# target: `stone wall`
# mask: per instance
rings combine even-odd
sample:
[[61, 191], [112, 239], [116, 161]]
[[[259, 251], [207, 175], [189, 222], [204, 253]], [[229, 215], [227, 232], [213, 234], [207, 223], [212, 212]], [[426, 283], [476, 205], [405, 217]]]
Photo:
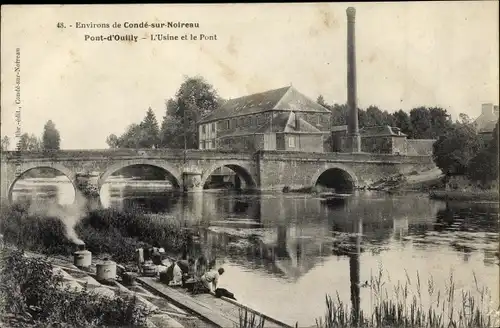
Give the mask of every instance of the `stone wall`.
[[233, 136], [225, 138], [220, 138], [218, 141], [218, 145], [219, 149], [231, 150], [232, 149], [238, 149], [245, 152], [253, 152], [257, 150], [263, 149], [264, 138], [262, 134], [256, 135], [247, 135]]
[[277, 134], [277, 137], [281, 135], [280, 140], [280, 147], [276, 150], [298, 151], [307, 152], [324, 152], [323, 139], [323, 135], [319, 134], [311, 134], [289, 133], [284, 133], [282, 134]]
[[421, 156], [431, 156], [433, 152], [433, 145], [436, 140], [432, 139], [407, 139], [407, 155], [412, 156], [418, 155]]
[[[295, 151], [259, 151], [251, 153], [218, 150], [212, 151], [191, 150], [186, 152], [175, 150], [103, 150], [99, 151], [59, 151], [48, 153], [26, 153], [19, 163], [21, 172], [40, 167], [51, 167], [65, 174], [73, 184], [77, 184], [79, 175], [92, 173], [97, 177], [96, 182], [99, 191], [101, 186], [111, 174], [124, 167], [135, 165], [150, 165], [162, 168], [171, 174], [181, 188], [183, 183], [183, 172], [201, 176], [200, 184], [203, 185], [214, 171], [222, 166], [228, 166], [250, 182], [250, 186], [264, 189], [281, 189], [285, 186], [296, 188], [314, 185], [319, 176], [327, 169], [338, 168], [348, 173], [359, 187], [364, 186], [380, 179], [384, 176], [435, 167], [431, 156], [402, 156], [386, 154], [372, 154], [360, 153], [356, 154], [315, 152]], [[14, 152], [3, 152], [1, 158], [1, 194], [3, 198], [8, 195], [9, 189], [16, 178], [16, 157]], [[260, 135], [259, 140], [264, 140], [264, 135]]]
[[218, 137], [223, 136], [240, 132], [242, 133], [246, 132], [250, 128], [252, 129], [260, 127], [268, 123], [271, 119], [271, 112], [260, 113], [247, 115], [225, 119], [217, 121], [217, 125]]
[[392, 136], [372, 136], [370, 137], [361, 137], [361, 151], [369, 153], [377, 153], [392, 154]]
[[408, 146], [407, 139], [406, 137], [393, 137], [392, 140], [392, 152], [393, 154], [397, 154], [406, 155], [408, 150]]
[[346, 171], [351, 176], [357, 187], [366, 186], [386, 176], [402, 173], [406, 173], [436, 167], [431, 158], [415, 156], [411, 158], [402, 156], [379, 154], [351, 154], [305, 153], [301, 152], [287, 153], [277, 151], [275, 152], [263, 152], [258, 154], [259, 158], [260, 186], [261, 190], [281, 190], [286, 186], [293, 188], [309, 187], [315, 184], [318, 177], [327, 169], [336, 168]]
[[371, 153], [397, 154], [406, 154], [407, 150], [406, 136], [369, 136], [365, 137], [361, 136], [361, 151]]

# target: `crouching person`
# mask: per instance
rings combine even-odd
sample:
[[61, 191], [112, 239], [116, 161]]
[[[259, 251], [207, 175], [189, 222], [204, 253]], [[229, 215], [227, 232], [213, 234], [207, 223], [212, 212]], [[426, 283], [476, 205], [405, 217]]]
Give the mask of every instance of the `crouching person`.
[[207, 290], [207, 292], [215, 292], [220, 277], [224, 272], [224, 268], [220, 268], [216, 271], [209, 271], [204, 274], [200, 279], [203, 285]]

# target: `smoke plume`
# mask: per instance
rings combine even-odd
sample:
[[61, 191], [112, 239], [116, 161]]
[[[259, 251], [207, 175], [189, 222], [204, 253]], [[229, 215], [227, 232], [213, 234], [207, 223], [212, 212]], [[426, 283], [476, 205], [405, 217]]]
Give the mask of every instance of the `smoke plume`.
[[75, 192], [75, 201], [72, 205], [62, 206], [54, 202], [32, 203], [30, 206], [28, 211], [30, 215], [37, 215], [55, 217], [59, 219], [64, 225], [66, 230], [66, 234], [69, 240], [76, 244], [81, 245], [85, 243], [78, 236], [75, 230], [75, 227], [80, 220], [87, 214], [89, 209], [87, 205], [87, 200], [77, 189]]

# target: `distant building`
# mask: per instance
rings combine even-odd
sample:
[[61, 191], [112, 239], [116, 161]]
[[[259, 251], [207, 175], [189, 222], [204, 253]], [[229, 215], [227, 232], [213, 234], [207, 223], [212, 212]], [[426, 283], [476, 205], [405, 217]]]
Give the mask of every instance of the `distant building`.
[[[297, 91], [293, 86], [289, 86], [229, 100], [198, 122], [199, 140], [199, 149], [238, 150], [242, 151], [277, 150], [312, 152], [351, 152], [348, 148], [348, 125], [331, 126], [331, 111]], [[361, 138], [361, 151], [369, 153], [411, 155], [423, 155], [428, 156], [432, 154], [432, 145], [435, 140], [423, 140], [409, 139], [398, 127], [384, 126], [362, 127], [359, 131]], [[227, 178], [227, 173], [221, 170], [215, 173]]]
[[331, 114], [329, 110], [297, 91], [291, 86], [267, 91], [229, 100], [211, 113], [198, 122], [199, 136], [199, 149], [233, 149], [245, 151], [270, 150], [278, 150], [320, 152], [329, 151], [330, 147], [327, 143], [330, 139], [330, 130]]
[[[364, 127], [360, 129], [361, 143], [361, 151], [369, 153], [389, 154], [412, 155], [428, 155], [432, 153], [432, 143], [436, 140], [407, 139], [407, 135], [401, 132], [401, 128], [385, 125], [375, 126]], [[331, 151], [336, 152], [346, 152], [347, 126], [334, 126], [331, 130]]]
[[479, 134], [487, 135], [491, 135], [499, 119], [499, 109], [498, 105], [494, 105], [491, 103], [482, 104], [482, 110], [481, 114], [475, 121], [476, 128]]

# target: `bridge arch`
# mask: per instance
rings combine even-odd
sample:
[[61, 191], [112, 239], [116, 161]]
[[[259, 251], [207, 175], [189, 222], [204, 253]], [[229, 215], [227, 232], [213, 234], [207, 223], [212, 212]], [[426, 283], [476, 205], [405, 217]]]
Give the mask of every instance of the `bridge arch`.
[[12, 192], [15, 185], [18, 181], [22, 179], [23, 175], [32, 170], [37, 169], [50, 168], [60, 172], [67, 177], [72, 185], [75, 192], [75, 202], [76, 200], [76, 196], [77, 188], [75, 182], [76, 178], [76, 174], [74, 170], [70, 169], [63, 165], [58, 163], [42, 163], [44, 164], [36, 163], [31, 163], [27, 164], [23, 164], [21, 171], [22, 173], [9, 184], [8, 189], [8, 193], [7, 195], [9, 203], [12, 203]]
[[99, 191], [103, 185], [110, 176], [117, 171], [126, 167], [137, 165], [141, 165], [157, 167], [162, 169], [166, 171], [172, 178], [172, 184], [177, 188], [181, 187], [182, 176], [178, 169], [166, 162], [167, 161], [153, 160], [138, 159], [136, 160], [130, 160], [120, 161], [108, 167], [100, 176], [98, 180], [98, 185]]
[[345, 165], [337, 163], [333, 163], [325, 166], [317, 170], [313, 176], [311, 181], [311, 185], [315, 186], [319, 184], [324, 186], [328, 188], [339, 189], [346, 191], [351, 191], [358, 186], [358, 178], [353, 170], [349, 167]]
[[247, 189], [254, 189], [257, 185], [255, 177], [252, 174], [250, 169], [245, 165], [238, 161], [226, 161], [218, 163], [212, 165], [202, 173], [201, 185], [204, 186], [210, 177], [218, 168], [227, 167], [234, 171], [237, 175], [243, 179], [246, 185]]

